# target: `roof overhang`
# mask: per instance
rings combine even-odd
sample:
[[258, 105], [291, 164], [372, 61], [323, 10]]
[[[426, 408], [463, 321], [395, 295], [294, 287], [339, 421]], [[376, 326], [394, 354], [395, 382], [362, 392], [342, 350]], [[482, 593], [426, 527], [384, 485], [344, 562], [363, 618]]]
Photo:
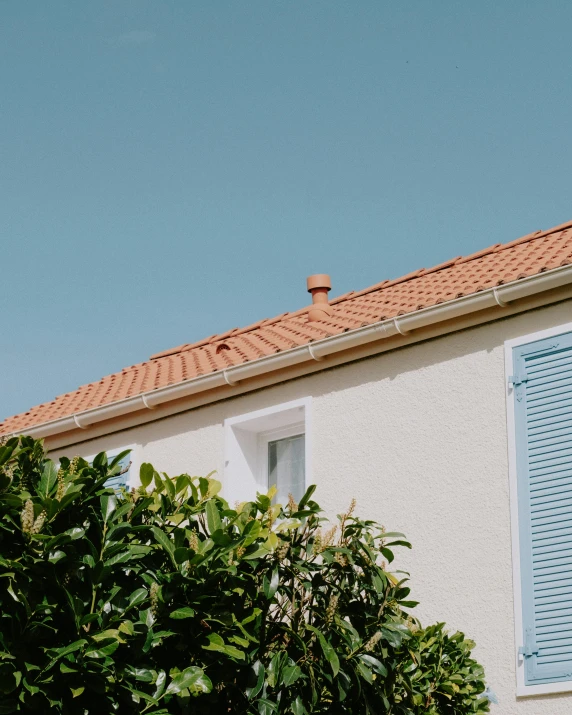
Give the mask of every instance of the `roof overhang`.
[[571, 292], [561, 290], [572, 287], [572, 266], [568, 265], [393, 318], [387, 319], [253, 361], [194, 378], [61, 418], [35, 425], [22, 431], [35, 438], [55, 438], [57, 446], [78, 443], [94, 437], [124, 429], [246, 392], [368, 356], [472, 325], [497, 319], [542, 305], [572, 297]]

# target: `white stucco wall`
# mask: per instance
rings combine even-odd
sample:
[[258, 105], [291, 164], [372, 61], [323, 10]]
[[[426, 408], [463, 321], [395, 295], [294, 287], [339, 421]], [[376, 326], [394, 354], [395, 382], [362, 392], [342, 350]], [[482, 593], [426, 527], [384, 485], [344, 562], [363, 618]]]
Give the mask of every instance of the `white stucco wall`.
[[215, 469], [224, 472], [223, 419], [311, 395], [312, 401], [313, 480], [318, 486], [316, 498], [331, 514], [343, 510], [355, 496], [360, 514], [381, 521], [388, 529], [404, 531], [414, 547], [411, 552], [397, 552], [396, 567], [411, 571], [412, 596], [421, 603], [416, 612], [423, 622], [446, 620], [451, 629], [461, 629], [478, 643], [476, 655], [486, 668], [489, 683], [501, 701], [492, 711], [504, 715], [562, 715], [572, 713], [572, 695], [516, 698], [514, 630], [504, 362], [504, 340], [570, 322], [570, 301], [425, 342], [168, 418], [64, 450], [70, 456], [77, 452], [85, 455], [134, 443], [138, 445], [136, 462], [150, 461], [160, 470], [172, 475], [185, 471], [201, 475]]

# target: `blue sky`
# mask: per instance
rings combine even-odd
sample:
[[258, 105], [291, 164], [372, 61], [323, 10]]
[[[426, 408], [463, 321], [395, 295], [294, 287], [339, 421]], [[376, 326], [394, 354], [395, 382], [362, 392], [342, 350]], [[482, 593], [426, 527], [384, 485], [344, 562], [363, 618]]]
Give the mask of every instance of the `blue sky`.
[[572, 57], [569, 49], [572, 3], [565, 1], [358, 0], [255, 0], [203, 2], [140, 0], [102, 0], [86, 3], [5, 0], [0, 5], [0, 202], [2, 342], [0, 356], [0, 418], [26, 409], [170, 347], [305, 305], [305, 276], [315, 272], [331, 273], [335, 295], [571, 219]]

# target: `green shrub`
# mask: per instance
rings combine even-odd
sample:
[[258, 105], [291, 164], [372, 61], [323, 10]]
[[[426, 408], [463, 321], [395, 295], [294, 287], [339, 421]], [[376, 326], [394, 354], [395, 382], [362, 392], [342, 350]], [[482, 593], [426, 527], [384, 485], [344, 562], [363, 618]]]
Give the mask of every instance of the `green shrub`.
[[171, 479], [144, 463], [141, 469], [142, 488], [117, 495], [104, 482], [118, 471], [121, 454], [109, 463], [103, 452], [90, 463], [62, 458], [59, 469], [45, 457], [42, 444], [29, 438], [10, 439], [0, 450], [0, 713], [33, 712], [78, 715], [208, 713], [212, 715], [294, 713], [459, 714], [488, 712], [481, 667], [470, 657], [473, 644], [458, 633], [449, 637], [441, 623], [424, 630], [409, 613], [413, 606], [405, 580], [388, 571], [395, 547], [409, 547], [400, 534], [385, 533], [376, 523], [359, 519], [350, 507], [335, 529], [324, 522], [310, 488], [299, 504], [272, 505], [272, 493], [233, 509], [219, 496], [220, 483], [214, 479], [184, 475]]

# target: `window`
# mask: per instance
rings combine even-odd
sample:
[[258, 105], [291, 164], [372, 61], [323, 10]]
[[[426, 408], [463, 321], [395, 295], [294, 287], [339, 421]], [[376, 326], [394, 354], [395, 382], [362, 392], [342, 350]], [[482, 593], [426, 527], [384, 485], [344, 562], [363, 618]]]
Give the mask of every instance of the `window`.
[[286, 504], [291, 493], [297, 502], [304, 494], [308, 482], [309, 464], [309, 399], [302, 399], [225, 420], [225, 454], [224, 495], [231, 504], [255, 498], [256, 492], [267, 492], [274, 484], [277, 488], [275, 503]]
[[[130, 486], [131, 458], [132, 452], [122, 458], [119, 463], [120, 469], [118, 473], [109, 479], [105, 484], [106, 487], [111, 487], [118, 493], [123, 487], [129, 490]], [[124, 450], [119, 450], [113, 453], [108, 453], [108, 462], [111, 463], [115, 456]]]
[[508, 404], [511, 466], [511, 506], [513, 518], [513, 539], [518, 690], [519, 696], [572, 690], [572, 332], [548, 331], [525, 339], [507, 343], [507, 363], [509, 390]]
[[[112, 487], [117, 493], [123, 488], [130, 489], [133, 483], [133, 459], [135, 447], [134, 444], [123, 448], [111, 450], [107, 452], [108, 463], [111, 463], [116, 456], [129, 448], [131, 452], [123, 457], [120, 462], [120, 471], [115, 475], [106, 481], [106, 487]], [[87, 462], [92, 463], [96, 455], [93, 454], [85, 458]]]
[[298, 503], [305, 492], [305, 435], [301, 434], [268, 442], [268, 486], [277, 485], [276, 502], [284, 504], [288, 500], [290, 493]]

